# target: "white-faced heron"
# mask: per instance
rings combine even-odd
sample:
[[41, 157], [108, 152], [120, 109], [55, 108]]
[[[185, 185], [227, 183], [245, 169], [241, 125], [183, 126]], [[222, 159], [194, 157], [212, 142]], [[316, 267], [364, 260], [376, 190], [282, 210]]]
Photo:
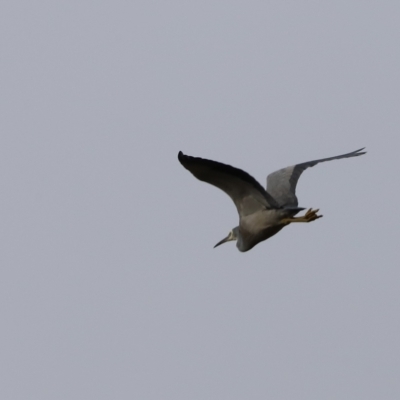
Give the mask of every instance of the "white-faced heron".
[[267, 191], [262, 187], [254, 178], [244, 171], [225, 164], [205, 159], [185, 155], [179, 151], [178, 158], [180, 163], [198, 179], [218, 187], [231, 197], [239, 214], [239, 225], [230, 231], [227, 237], [217, 243], [214, 247], [229, 241], [236, 240], [238, 249], [242, 252], [248, 251], [260, 242], [269, 238], [291, 223], [296, 222], [310, 222], [322, 217], [322, 215], [317, 215], [318, 210], [309, 209], [302, 218], [294, 216], [305, 208], [298, 207], [298, 200], [295, 193], [297, 182], [303, 171], [321, 162], [364, 155], [363, 148], [346, 154], [307, 162], [287, 167], [271, 173], [267, 178]]

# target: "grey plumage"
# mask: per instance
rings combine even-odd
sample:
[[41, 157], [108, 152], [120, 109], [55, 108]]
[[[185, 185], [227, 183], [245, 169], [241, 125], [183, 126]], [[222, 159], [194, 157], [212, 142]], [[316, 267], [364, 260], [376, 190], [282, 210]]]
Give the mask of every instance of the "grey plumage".
[[181, 164], [200, 180], [218, 187], [230, 196], [238, 210], [239, 218], [239, 226], [233, 229], [226, 238], [219, 242], [215, 247], [230, 240], [236, 240], [238, 249], [246, 252], [260, 242], [267, 239], [277, 233], [284, 227], [293, 222], [311, 222], [323, 216], [317, 215], [318, 210], [309, 209], [303, 217], [294, 217], [298, 213], [305, 208], [298, 208], [298, 202], [295, 192], [298, 179], [304, 170], [321, 162], [337, 159], [353, 157], [364, 154], [363, 148], [353, 152], [337, 156], [306, 162], [281, 169], [270, 174], [267, 178], [267, 191], [262, 187], [255, 179], [246, 172], [237, 168], [214, 161], [185, 155], [179, 151], [178, 158]]
[[306, 162], [284, 168], [276, 171], [268, 175], [267, 180], [267, 190], [269, 194], [273, 196], [280, 206], [298, 206], [298, 200], [295, 194], [297, 183], [301, 175], [307, 168], [315, 166], [319, 163], [339, 159], [353, 157], [365, 154], [367, 152], [362, 152], [363, 148], [343, 155]]

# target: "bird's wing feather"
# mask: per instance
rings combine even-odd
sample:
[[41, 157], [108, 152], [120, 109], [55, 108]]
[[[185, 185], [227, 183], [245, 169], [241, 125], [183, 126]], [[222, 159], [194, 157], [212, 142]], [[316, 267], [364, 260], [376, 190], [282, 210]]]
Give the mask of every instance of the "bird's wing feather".
[[303, 171], [310, 167], [312, 167], [319, 163], [332, 160], [353, 157], [365, 154], [367, 152], [362, 152], [363, 148], [346, 154], [307, 162], [287, 167], [271, 173], [267, 178], [267, 192], [274, 197], [274, 199], [278, 202], [280, 206], [298, 206], [298, 201], [295, 192], [297, 183]]
[[225, 164], [205, 159], [185, 155], [179, 151], [178, 158], [180, 163], [198, 179], [213, 185], [219, 188], [229, 195], [235, 204], [240, 216], [245, 216], [253, 213], [261, 209], [278, 207], [277, 203], [254, 178], [244, 171]]

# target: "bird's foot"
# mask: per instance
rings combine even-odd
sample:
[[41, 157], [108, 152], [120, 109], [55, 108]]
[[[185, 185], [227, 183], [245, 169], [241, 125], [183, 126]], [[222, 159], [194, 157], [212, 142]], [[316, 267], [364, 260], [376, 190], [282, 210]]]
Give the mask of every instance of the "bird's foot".
[[317, 215], [319, 209], [314, 210], [313, 211], [311, 207], [302, 218], [306, 219], [305, 220], [304, 222], [311, 222], [319, 218], [324, 217], [321, 215]]
[[304, 222], [306, 223], [311, 222], [317, 219], [322, 217], [322, 215], [317, 215], [319, 209], [313, 210], [310, 208], [303, 217], [296, 217], [286, 218], [281, 221], [281, 223], [285, 224], [289, 224], [295, 222]]

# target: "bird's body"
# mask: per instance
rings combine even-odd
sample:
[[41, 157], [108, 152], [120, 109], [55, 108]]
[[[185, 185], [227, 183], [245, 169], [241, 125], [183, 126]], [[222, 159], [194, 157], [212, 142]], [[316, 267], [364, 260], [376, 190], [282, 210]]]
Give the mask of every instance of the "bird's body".
[[228, 241], [236, 240], [238, 249], [243, 252], [250, 250], [258, 243], [269, 238], [291, 223], [296, 222], [311, 222], [323, 216], [317, 215], [318, 210], [309, 209], [303, 217], [295, 217], [296, 214], [305, 209], [299, 207], [295, 191], [298, 179], [304, 170], [321, 162], [357, 156], [366, 154], [360, 150], [342, 155], [308, 162], [295, 165], [276, 171], [269, 175], [267, 179], [267, 191], [263, 188], [256, 180], [244, 171], [228, 165], [209, 160], [185, 155], [179, 151], [178, 158], [182, 165], [196, 177], [221, 189], [227, 193], [236, 205], [239, 215], [239, 225], [231, 231], [227, 237], [218, 243], [215, 247]]
[[276, 209], [264, 209], [240, 218], [239, 227], [239, 233], [237, 243], [238, 249], [243, 252], [251, 249], [258, 243], [271, 237], [280, 231], [285, 225], [280, 222], [285, 218], [294, 217], [301, 209], [294, 210]]

